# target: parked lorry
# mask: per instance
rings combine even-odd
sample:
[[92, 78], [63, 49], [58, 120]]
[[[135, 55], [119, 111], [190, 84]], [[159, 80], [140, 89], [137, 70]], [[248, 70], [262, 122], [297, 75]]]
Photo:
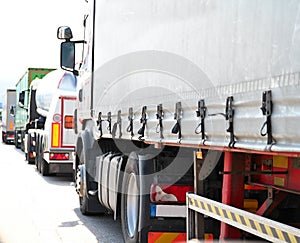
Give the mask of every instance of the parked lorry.
[[55, 69], [43, 68], [28, 68], [17, 83], [16, 86], [16, 99], [15, 122], [15, 139], [14, 143], [17, 148], [21, 148], [24, 152], [24, 139], [26, 131], [26, 124], [28, 121], [29, 96], [30, 85], [33, 80], [37, 78], [41, 79], [43, 77], [48, 73]]
[[14, 129], [15, 125], [14, 118], [14, 114], [16, 102], [16, 90], [14, 89], [7, 89], [3, 97], [2, 110], [2, 141], [7, 144], [10, 143], [14, 143]]
[[30, 108], [36, 108], [38, 116], [28, 128], [27, 145], [28, 154], [34, 153], [34, 161], [37, 168], [43, 175], [62, 173], [73, 173], [73, 159], [75, 143], [74, 145], [75, 138], [73, 117], [76, 98], [77, 79], [73, 74], [60, 70], [56, 70], [51, 72], [41, 79], [36, 87], [32, 87], [32, 91], [35, 90], [35, 92], [31, 92], [32, 97], [35, 97], [36, 102], [32, 102]]
[[[58, 29], [58, 38], [65, 40], [61, 44], [61, 67], [78, 75], [80, 85], [75, 113], [76, 147], [75, 151], [76, 185], [81, 211], [84, 214], [111, 211], [115, 218], [120, 215], [124, 242], [177, 242], [196, 237], [210, 239], [243, 239], [261, 237], [270, 241], [299, 242], [300, 182], [300, 131], [298, 127], [300, 120], [300, 66], [299, 57], [300, 47], [298, 10], [300, 3], [296, 1], [212, 1], [153, 0], [131, 1], [99, 1], [87, 2], [89, 11], [84, 20], [85, 40], [72, 41], [72, 30], [65, 25]], [[75, 45], [83, 47], [83, 56], [79, 68], [75, 67]], [[190, 209], [200, 209], [200, 215], [190, 215]], [[195, 233], [186, 232], [186, 226]], [[255, 214], [256, 220], [249, 217]]]
[[[24, 147], [25, 157], [29, 164], [36, 162], [35, 161], [35, 155], [36, 157], [35, 146], [36, 142], [35, 141], [35, 133], [33, 132], [32, 131], [28, 137], [28, 133], [29, 129], [35, 129], [37, 124], [36, 122], [37, 122], [40, 116], [38, 112], [37, 113], [36, 96], [36, 91], [38, 86], [42, 79], [36, 78], [31, 82], [29, 90], [28, 115], [28, 120], [26, 124], [25, 130], [24, 143]], [[19, 99], [19, 105], [23, 106], [23, 101]]]

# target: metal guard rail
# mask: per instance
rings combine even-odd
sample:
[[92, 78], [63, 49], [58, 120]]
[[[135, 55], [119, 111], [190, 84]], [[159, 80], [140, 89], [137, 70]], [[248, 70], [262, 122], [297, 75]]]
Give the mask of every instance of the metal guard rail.
[[193, 210], [197, 212], [208, 216], [245, 231], [272, 242], [288, 242], [295, 243], [300, 242], [300, 229], [283, 224], [252, 213], [208, 199], [197, 195], [192, 193], [187, 193], [186, 197], [187, 209], [187, 218], [186, 216], [187, 224], [187, 240], [188, 242], [190, 233], [189, 224], [189, 210]]

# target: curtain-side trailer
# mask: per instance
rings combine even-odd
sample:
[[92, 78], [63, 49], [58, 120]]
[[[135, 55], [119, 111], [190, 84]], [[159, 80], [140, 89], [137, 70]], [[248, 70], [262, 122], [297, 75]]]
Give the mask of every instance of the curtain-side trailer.
[[[85, 40], [73, 41], [71, 29], [65, 26], [58, 28], [58, 38], [65, 40], [61, 45], [61, 67], [77, 75], [80, 82], [77, 105], [75, 112], [75, 128], [77, 134], [74, 165], [77, 169], [76, 187], [79, 197], [81, 213], [85, 214], [109, 211], [121, 218], [124, 242], [170, 242], [183, 241], [192, 237], [216, 239], [241, 239], [265, 237], [251, 229], [257, 227], [271, 240], [299, 242], [300, 182], [298, 176], [300, 169], [300, 132], [298, 125], [300, 118], [300, 61], [299, 2], [286, 0], [272, 1], [167, 0], [109, 1], [94, 0], [87, 3], [88, 14], [84, 18]], [[192, 216], [192, 221], [186, 224], [187, 204], [193, 208], [204, 208], [200, 213], [208, 216]], [[79, 69], [75, 67], [75, 45], [83, 45], [83, 57]], [[185, 200], [185, 192], [194, 192], [202, 197]], [[269, 220], [287, 227], [288, 231], [266, 224]], [[231, 223], [231, 219], [244, 223], [244, 228]], [[233, 211], [225, 206], [232, 206], [241, 210], [242, 214]], [[195, 234], [186, 233], [186, 226], [195, 230]], [[257, 216], [257, 220], [248, 217], [248, 213]], [[212, 217], [213, 212], [219, 212], [219, 217]]]

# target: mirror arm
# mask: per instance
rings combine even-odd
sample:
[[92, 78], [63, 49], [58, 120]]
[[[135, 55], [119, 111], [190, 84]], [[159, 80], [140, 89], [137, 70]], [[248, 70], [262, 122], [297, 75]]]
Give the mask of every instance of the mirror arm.
[[79, 40], [75, 41], [71, 41], [76, 44], [81, 43], [85, 44], [88, 43], [84, 40]]

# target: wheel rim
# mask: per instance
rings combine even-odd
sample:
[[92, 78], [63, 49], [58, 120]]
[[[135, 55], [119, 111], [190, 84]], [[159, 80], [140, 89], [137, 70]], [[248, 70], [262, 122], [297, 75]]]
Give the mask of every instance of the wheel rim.
[[128, 232], [130, 237], [132, 238], [134, 236], [137, 224], [138, 218], [138, 192], [136, 176], [136, 175], [132, 173], [129, 175], [128, 186], [127, 201], [126, 206], [126, 210], [127, 218], [126, 216], [127, 222]]
[[85, 193], [84, 192], [86, 189], [86, 185], [84, 180], [83, 177], [82, 173], [84, 173], [83, 170], [84, 170], [83, 166], [85, 165], [79, 165], [77, 169], [75, 181], [75, 189], [79, 196], [79, 197], [83, 197]]

